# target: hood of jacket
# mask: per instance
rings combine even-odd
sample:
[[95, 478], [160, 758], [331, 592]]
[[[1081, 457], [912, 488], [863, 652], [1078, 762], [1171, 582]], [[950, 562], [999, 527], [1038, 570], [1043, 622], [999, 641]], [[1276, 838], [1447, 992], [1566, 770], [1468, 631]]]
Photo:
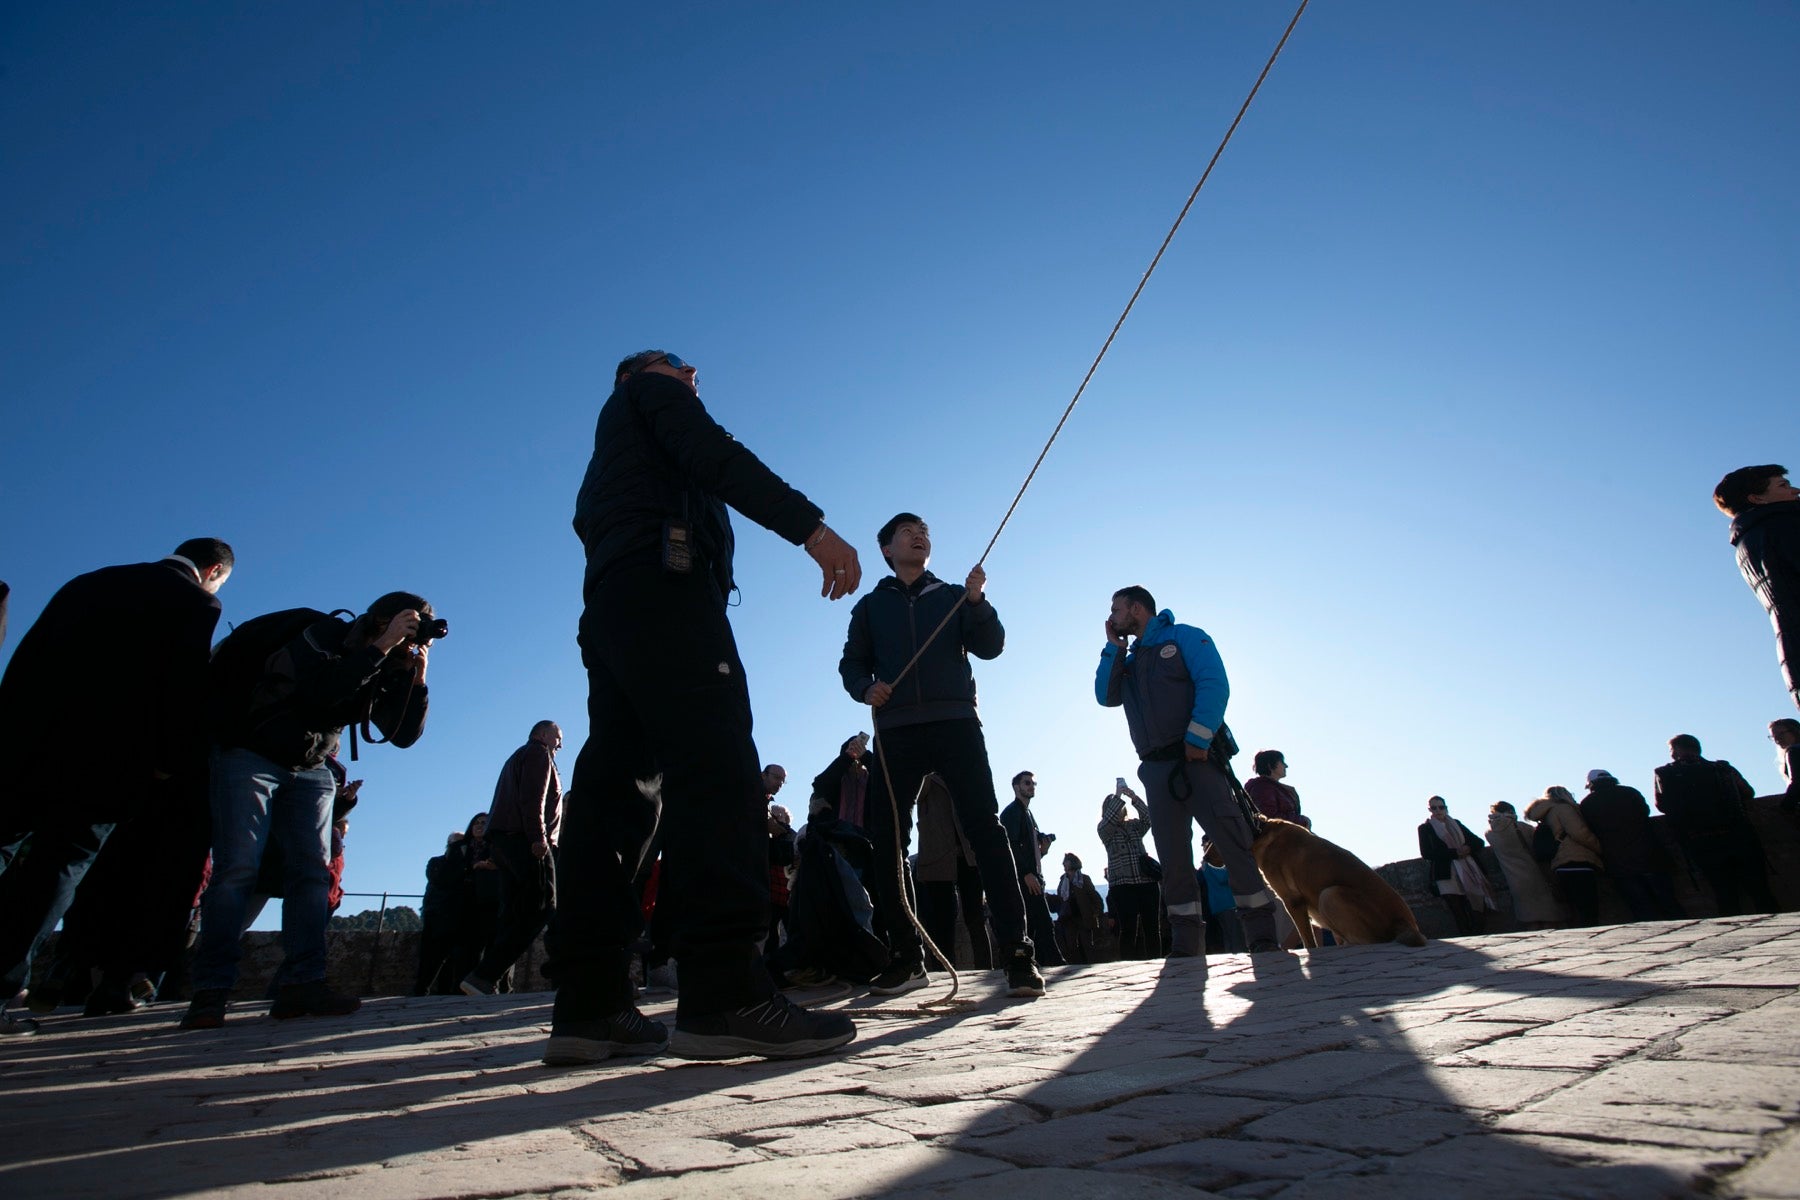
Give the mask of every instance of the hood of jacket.
[[1733, 546], [1738, 546], [1746, 535], [1769, 523], [1800, 519], [1800, 500], [1793, 500], [1755, 506], [1733, 518], [1730, 525], [1729, 540]]

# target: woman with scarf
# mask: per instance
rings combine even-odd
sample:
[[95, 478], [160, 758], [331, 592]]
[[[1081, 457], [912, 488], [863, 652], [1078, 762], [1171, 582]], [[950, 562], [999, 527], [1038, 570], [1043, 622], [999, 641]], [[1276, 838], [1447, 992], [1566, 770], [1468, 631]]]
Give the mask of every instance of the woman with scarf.
[[1540, 825], [1549, 827], [1555, 840], [1555, 851], [1550, 863], [1557, 885], [1576, 915], [1576, 924], [1583, 927], [1595, 925], [1598, 920], [1598, 877], [1604, 865], [1599, 841], [1587, 824], [1570, 791], [1560, 786], [1551, 786], [1527, 807], [1526, 817]]
[[1436, 890], [1450, 910], [1460, 937], [1485, 932], [1487, 911], [1495, 908], [1495, 896], [1474, 853], [1486, 844], [1462, 823], [1448, 816], [1446, 800], [1433, 795], [1428, 801], [1428, 820], [1418, 826], [1420, 852], [1430, 865]]

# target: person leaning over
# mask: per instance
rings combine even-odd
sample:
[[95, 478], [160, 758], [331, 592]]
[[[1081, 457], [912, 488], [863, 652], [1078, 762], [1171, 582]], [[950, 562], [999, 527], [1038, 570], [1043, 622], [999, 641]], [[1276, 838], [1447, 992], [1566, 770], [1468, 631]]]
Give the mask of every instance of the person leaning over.
[[[852, 611], [838, 673], [849, 696], [876, 709], [876, 741], [868, 800], [867, 827], [873, 848], [872, 897], [890, 942], [891, 966], [869, 988], [875, 995], [899, 994], [926, 985], [922, 946], [906, 913], [902, 889], [913, 890], [904, 860], [912, 826], [912, 803], [926, 774], [939, 773], [948, 789], [959, 821], [976, 858], [1011, 996], [1032, 997], [1044, 995], [1013, 855], [1002, 827], [968, 656], [991, 660], [1004, 650], [1005, 631], [985, 589], [986, 573], [978, 563], [961, 586], [944, 582], [927, 570], [932, 549], [928, 526], [917, 514], [902, 512], [885, 523], [876, 535], [883, 557], [893, 569]], [[924, 640], [955, 610], [955, 618], [927, 648]], [[921, 656], [905, 679], [894, 682], [917, 654]]]
[[1204, 916], [1193, 852], [1191, 823], [1197, 822], [1218, 848], [1235, 897], [1250, 952], [1278, 951], [1273, 894], [1267, 889], [1249, 848], [1254, 834], [1226, 774], [1227, 764], [1212, 753], [1215, 744], [1223, 755], [1230, 735], [1220, 736], [1230, 689], [1224, 666], [1213, 641], [1199, 628], [1177, 624], [1170, 610], [1157, 611], [1151, 593], [1136, 585], [1113, 593], [1095, 685], [1096, 697], [1101, 706], [1124, 706], [1130, 734], [1141, 761], [1138, 774], [1146, 789], [1152, 831], [1162, 866], [1164, 899], [1171, 926], [1171, 956], [1204, 958]]
[[460, 980], [459, 989], [467, 995], [495, 995], [499, 981], [539, 935], [555, 906], [557, 873], [555, 855], [563, 792], [554, 754], [562, 745], [562, 733], [556, 721], [540, 720], [532, 728], [526, 742], [509, 756], [498, 777], [486, 829], [492, 859], [499, 873], [501, 905], [496, 935], [472, 971]]
[[[697, 396], [697, 369], [667, 351], [647, 350], [623, 358], [597, 419], [593, 454], [576, 499], [575, 526], [586, 555], [579, 643], [588, 678], [589, 734], [577, 758], [562, 827], [562, 887], [546, 941], [557, 987], [545, 1064], [573, 1065], [663, 1048], [685, 1058], [790, 1057], [823, 1052], [852, 1040], [856, 1027], [846, 1015], [799, 1009], [778, 992], [759, 955], [769, 924], [768, 819], [746, 681], [728, 616], [735, 546], [728, 505], [806, 551], [822, 569], [821, 595], [835, 600], [856, 591], [862, 575], [855, 551], [823, 522], [821, 510], [719, 426]], [[644, 919], [633, 884], [659, 831], [663, 853], [656, 909], [668, 928], [681, 980], [673, 1035], [637, 1011], [628, 965]]]
[[1740, 572], [1768, 614], [1775, 632], [1778, 658], [1785, 684], [1796, 703], [1800, 706], [1800, 492], [1788, 480], [1786, 467], [1772, 464], [1740, 468], [1727, 474], [1714, 489], [1714, 504], [1732, 519], [1728, 538], [1735, 549]]
[[1673, 863], [1651, 827], [1649, 805], [1640, 791], [1621, 783], [1608, 771], [1598, 768], [1587, 772], [1587, 795], [1577, 804], [1591, 832], [1598, 840], [1607, 871], [1629, 910], [1633, 921], [1682, 919], [1685, 915], [1679, 905], [1668, 873]]
[[273, 838], [280, 844], [284, 871], [282, 938], [285, 955], [270, 1016], [345, 1015], [360, 1007], [358, 998], [332, 991], [325, 981], [332, 822], [337, 783], [326, 761], [337, 751], [343, 726], [370, 720], [397, 749], [411, 747], [423, 733], [429, 702], [426, 674], [430, 639], [446, 632], [422, 596], [394, 591], [378, 598], [353, 623], [311, 610], [290, 610], [246, 621], [219, 645], [212, 659], [213, 748], [210, 783], [214, 856], [192, 976], [195, 992], [180, 1025], [186, 1029], [214, 1029], [224, 1025], [231, 989], [237, 980], [243, 932], [265, 852]]
[[[119, 823], [133, 820], [168, 821], [177, 809], [203, 807], [206, 749], [204, 687], [210, 640], [222, 607], [216, 595], [233, 571], [232, 547], [214, 538], [187, 540], [160, 561], [102, 568], [77, 577], [58, 590], [20, 640], [0, 682], [0, 760], [8, 765], [0, 790], [0, 1004], [14, 996], [27, 980], [33, 955], [71, 904], [80, 883]], [[192, 878], [144, 896], [175, 930], [184, 921], [204, 860], [195, 859]], [[34, 1021], [7, 1016], [0, 1020], [0, 1033], [35, 1033]], [[26, 836], [31, 838], [30, 853], [15, 861]], [[71, 787], [75, 765], [87, 783]]]

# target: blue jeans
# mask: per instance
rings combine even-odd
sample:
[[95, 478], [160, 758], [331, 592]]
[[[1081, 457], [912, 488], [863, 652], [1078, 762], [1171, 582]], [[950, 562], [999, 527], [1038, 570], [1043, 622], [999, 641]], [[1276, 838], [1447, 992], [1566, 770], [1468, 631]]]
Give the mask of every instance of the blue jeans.
[[[0, 1004], [11, 998], [28, 979], [33, 957], [73, 901], [77, 888], [115, 826], [111, 823], [82, 824], [77, 816], [52, 812], [29, 823], [8, 821], [0, 838], [4, 859], [0, 863]], [[30, 839], [29, 852], [19, 859], [19, 845], [28, 831]]]
[[192, 976], [194, 990], [231, 989], [237, 980], [242, 933], [264, 855], [273, 833], [280, 840], [285, 880], [282, 919], [284, 962], [276, 981], [284, 985], [309, 983], [325, 977], [325, 932], [328, 916], [330, 830], [335, 781], [325, 766], [303, 771], [289, 770], [243, 748], [213, 748], [210, 788], [213, 854], [212, 875], [203, 899], [202, 928]]

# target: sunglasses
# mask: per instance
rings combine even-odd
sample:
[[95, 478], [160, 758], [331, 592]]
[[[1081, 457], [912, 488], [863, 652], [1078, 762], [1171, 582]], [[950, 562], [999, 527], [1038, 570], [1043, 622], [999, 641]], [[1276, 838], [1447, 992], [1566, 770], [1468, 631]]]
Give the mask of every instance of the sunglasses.
[[644, 365], [647, 367], [660, 362], [664, 363], [679, 370], [694, 368], [676, 355], [671, 353], [666, 353]]

